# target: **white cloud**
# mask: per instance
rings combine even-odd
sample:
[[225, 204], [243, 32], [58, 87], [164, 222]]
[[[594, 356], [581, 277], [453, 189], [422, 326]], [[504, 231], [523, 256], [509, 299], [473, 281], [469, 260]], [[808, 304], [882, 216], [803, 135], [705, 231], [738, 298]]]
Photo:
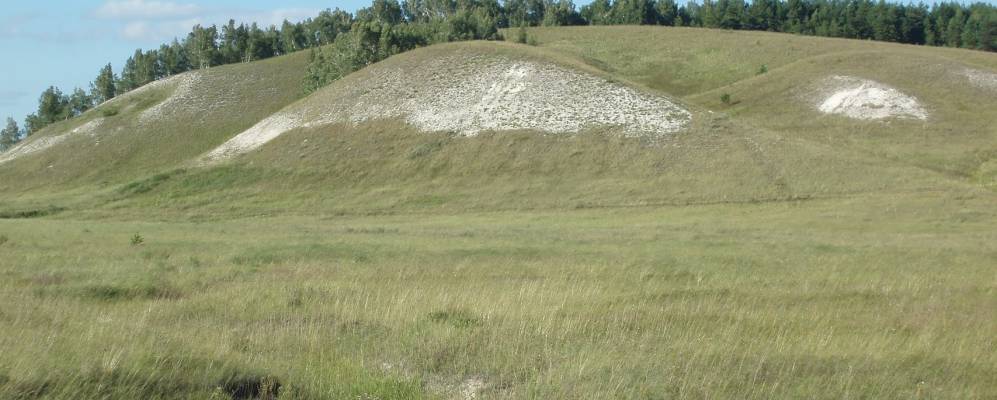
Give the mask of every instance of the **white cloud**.
[[220, 9], [206, 10], [197, 16], [166, 18], [161, 19], [135, 18], [125, 21], [120, 31], [120, 36], [127, 40], [147, 42], [165, 42], [175, 37], [181, 38], [187, 34], [194, 25], [209, 26], [213, 24], [220, 26], [226, 24], [229, 19], [233, 19], [238, 23], [250, 24], [254, 22], [263, 27], [274, 25], [279, 26], [285, 19], [294, 22], [318, 15], [320, 10], [303, 8], [288, 8], [264, 11], [229, 9]]
[[202, 11], [201, 7], [195, 4], [186, 4], [167, 1], [145, 0], [108, 0], [94, 12], [99, 17], [113, 19], [133, 19], [137, 18], [150, 19], [160, 19], [189, 16], [194, 15]]
[[118, 20], [115, 24], [119, 37], [130, 41], [149, 42], [164, 42], [176, 37], [184, 37], [196, 23], [205, 26], [226, 24], [230, 18], [239, 23], [256, 23], [262, 27], [273, 25], [279, 26], [285, 19], [294, 22], [316, 16], [320, 10], [312, 8], [283, 8], [271, 10], [256, 10], [238, 7], [218, 7], [204, 6], [196, 2], [179, 2], [197, 0], [180, 0], [176, 2], [167, 0], [106, 0], [101, 6], [92, 12], [92, 16], [101, 19]]
[[175, 37], [183, 37], [196, 24], [203, 24], [200, 19], [196, 18], [177, 20], [165, 21], [132, 21], [127, 23], [121, 28], [120, 35], [125, 39], [134, 41], [153, 42], [165, 42]]
[[308, 8], [286, 8], [267, 11], [254, 11], [238, 13], [230, 17], [239, 22], [251, 23], [255, 22], [262, 26], [276, 25], [279, 26], [285, 19], [294, 22], [317, 16], [321, 10]]

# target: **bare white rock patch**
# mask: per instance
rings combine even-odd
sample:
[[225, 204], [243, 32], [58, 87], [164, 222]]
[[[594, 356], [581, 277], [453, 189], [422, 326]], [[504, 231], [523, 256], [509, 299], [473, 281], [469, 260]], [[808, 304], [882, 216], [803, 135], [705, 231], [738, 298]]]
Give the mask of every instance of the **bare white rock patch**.
[[463, 400], [473, 400], [478, 398], [480, 393], [486, 388], [487, 384], [483, 378], [479, 377], [470, 377], [462, 382], [460, 389], [460, 398]]
[[204, 161], [208, 162], [227, 159], [253, 150], [274, 139], [283, 133], [302, 126], [299, 117], [293, 114], [286, 114], [278, 113], [261, 121], [249, 129], [227, 141], [204, 156]]
[[196, 88], [202, 77], [199, 71], [193, 71], [176, 75], [171, 77], [152, 82], [136, 90], [136, 94], [141, 92], [158, 88], [170, 85], [175, 85], [174, 91], [168, 98], [145, 110], [140, 114], [138, 120], [140, 124], [147, 124], [161, 120], [179, 112], [182, 112], [198, 106], [197, 98], [199, 94]]
[[976, 69], [969, 68], [965, 68], [958, 73], [960, 75], [969, 81], [969, 83], [976, 87], [997, 91], [997, 73], [988, 72]]
[[42, 151], [64, 141], [68, 138], [68, 134], [61, 135], [41, 137], [29, 142], [22, 143], [14, 147], [3, 153], [0, 153], [0, 164], [2, 164], [28, 155]]
[[88, 122], [65, 133], [59, 135], [38, 137], [32, 140], [27, 140], [0, 154], [0, 164], [2, 164], [28, 155], [43, 151], [64, 141], [73, 136], [84, 134], [90, 135], [91, 137], [96, 136], [97, 130], [103, 122], [104, 118], [97, 118]]
[[830, 93], [816, 106], [821, 113], [842, 115], [850, 118], [864, 120], [877, 120], [891, 118], [901, 118], [926, 120], [928, 116], [927, 112], [917, 99], [885, 84], [870, 80], [847, 76], [832, 76], [825, 81], [826, 92]]
[[444, 85], [437, 90], [407, 93], [394, 87], [385, 88], [395, 100], [372, 107], [380, 93], [370, 92], [346, 112], [324, 115], [325, 121], [338, 122], [341, 115], [348, 115], [352, 123], [387, 117], [403, 117], [409, 123], [425, 131], [452, 131], [469, 137], [484, 131], [529, 129], [553, 133], [575, 133], [593, 126], [619, 126], [629, 135], [665, 135], [682, 129], [692, 117], [688, 111], [663, 97], [645, 94], [633, 89], [592, 75], [575, 72], [549, 64], [502, 60], [485, 65], [480, 73], [483, 78], [463, 77], [452, 85]]
[[296, 128], [345, 123], [357, 124], [373, 120], [398, 118], [423, 131], [432, 132], [445, 131], [464, 136], [473, 136], [485, 131], [528, 130], [559, 134], [569, 134], [600, 126], [618, 128], [626, 136], [665, 137], [687, 127], [693, 117], [690, 112], [668, 98], [643, 92], [594, 75], [574, 71], [549, 63], [513, 60], [492, 56], [450, 56], [424, 63], [415, 68], [375, 65], [362, 72], [363, 79], [345, 79], [333, 84], [335, 91], [323, 90], [307, 100], [266, 119], [206, 155], [206, 161], [219, 161], [254, 150], [283, 133]]
[[102, 124], [104, 122], [104, 118], [96, 118], [81, 125], [71, 130], [69, 134], [86, 134], [92, 136], [96, 136], [97, 130]]

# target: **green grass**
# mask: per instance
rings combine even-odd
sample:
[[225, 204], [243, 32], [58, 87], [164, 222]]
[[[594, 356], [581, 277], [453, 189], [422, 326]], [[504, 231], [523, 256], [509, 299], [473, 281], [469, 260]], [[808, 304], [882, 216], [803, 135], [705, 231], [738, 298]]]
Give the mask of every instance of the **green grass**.
[[[491, 54], [552, 62], [679, 98], [695, 115], [692, 128], [662, 142], [617, 137], [599, 129], [570, 136], [518, 132], [486, 133], [470, 138], [420, 132], [393, 120], [297, 129], [230, 163], [209, 168], [188, 162], [284, 106], [335, 99], [337, 85], [305, 99], [298, 90], [305, 57], [300, 55], [208, 70], [205, 91], [225, 112], [192, 113], [138, 129], [137, 115], [170, 95], [166, 86], [39, 132], [58, 135], [100, 116], [124, 133], [83, 152], [75, 141], [0, 167], [0, 398], [101, 399], [214, 399], [279, 396], [286, 399], [460, 399], [473, 381], [485, 382], [478, 398], [650, 399], [895, 398], [922, 399], [987, 399], [997, 397], [997, 236], [996, 97], [946, 74], [961, 67], [997, 70], [997, 55], [969, 51], [763, 33], [651, 27], [531, 28], [538, 46], [480, 43], [451, 44], [413, 51], [384, 61], [415, 69], [443, 54]], [[932, 116], [925, 122], [859, 122], [816, 114], [808, 100], [809, 86], [832, 73], [880, 80], [922, 99]], [[361, 70], [338, 85], [377, 77]], [[274, 95], [259, 96], [260, 81], [273, 84]]]
[[[987, 398], [997, 395], [997, 361], [992, 334], [997, 328], [994, 271], [997, 255], [992, 196], [954, 198], [928, 194], [762, 204], [441, 215], [286, 217], [238, 219], [204, 223], [61, 220], [3, 220], [0, 229], [12, 239], [2, 245], [0, 302], [18, 306], [3, 308], [0, 347], [4, 349], [2, 397], [9, 398], [30, 388], [46, 387], [45, 398], [125, 397], [164, 398], [208, 397], [233, 374], [275, 378], [287, 389], [286, 398], [378, 398], [451, 397], [469, 376], [486, 381], [485, 398]], [[146, 238], [142, 246], [129, 245], [134, 231]]]

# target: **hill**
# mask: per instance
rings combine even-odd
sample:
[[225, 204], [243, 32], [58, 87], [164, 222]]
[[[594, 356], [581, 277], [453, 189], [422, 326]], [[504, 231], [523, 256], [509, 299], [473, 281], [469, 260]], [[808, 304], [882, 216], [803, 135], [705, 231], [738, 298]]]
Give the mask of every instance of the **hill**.
[[535, 45], [467, 41], [415, 49], [369, 66], [307, 96], [300, 90], [307, 57], [301, 54], [183, 74], [141, 89], [38, 133], [0, 159], [0, 305], [0, 384], [0, 398], [101, 399], [273, 398], [318, 399], [894, 398], [985, 399], [997, 397], [997, 352], [991, 351], [997, 323], [993, 264], [997, 266], [997, 114], [997, 54], [767, 33], [655, 27], [530, 28]]
[[206, 150], [214, 147], [303, 95], [300, 85], [308, 54], [298, 53], [276, 59], [189, 72], [150, 84], [105, 103], [77, 118], [55, 124], [33, 135], [11, 151], [0, 154], [0, 190], [6, 195], [52, 191], [83, 187], [93, 190], [171, 169]]
[[[765, 33], [650, 27], [531, 29], [539, 47], [482, 42], [439, 45], [402, 54], [352, 75], [296, 103], [303, 54], [183, 75], [98, 108], [84, 117], [45, 131], [23, 146], [28, 149], [72, 131], [129, 132], [94, 142], [94, 151], [57, 151], [79, 148], [69, 142], [6, 164], [6, 189], [34, 202], [52, 190], [85, 185], [98, 196], [76, 197], [83, 209], [95, 210], [90, 204], [112, 202], [116, 213], [133, 203], [140, 209], [149, 202], [195, 214], [218, 206], [242, 214], [289, 208], [305, 213], [427, 208], [494, 209], [739, 202], [825, 197], [858, 192], [927, 190], [990, 185], [988, 169], [997, 145], [992, 129], [994, 55], [968, 51]], [[848, 87], [841, 79], [882, 85], [923, 107], [924, 118], [888, 118], [870, 121], [821, 113], [820, 103]], [[652, 113], [662, 111], [658, 126], [618, 119]], [[627, 46], [610, 45], [632, 37], [646, 38]], [[515, 87], [494, 88], [499, 77]], [[170, 118], [148, 118], [171, 109]], [[120, 187], [124, 185], [142, 187], [140, 194]]]

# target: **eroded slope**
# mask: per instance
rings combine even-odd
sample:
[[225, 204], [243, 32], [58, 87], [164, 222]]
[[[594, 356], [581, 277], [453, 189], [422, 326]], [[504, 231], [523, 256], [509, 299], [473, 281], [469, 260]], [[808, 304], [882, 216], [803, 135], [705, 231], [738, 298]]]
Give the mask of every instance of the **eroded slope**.
[[266, 119], [208, 154], [206, 159], [218, 161], [251, 151], [289, 130], [343, 123], [357, 123], [387, 119], [400, 119], [423, 132], [450, 132], [462, 136], [473, 136], [485, 131], [530, 130], [543, 133], [565, 134], [606, 127], [628, 136], [663, 138], [689, 126], [693, 114], [678, 102], [658, 94], [651, 93], [587, 72], [570, 68], [547, 60], [524, 58], [516, 53], [526, 50], [502, 44], [475, 44], [468, 46], [440, 46], [453, 51], [432, 57], [422, 57], [423, 52], [440, 53], [440, 49], [415, 51], [369, 67], [361, 73], [349, 77]]

